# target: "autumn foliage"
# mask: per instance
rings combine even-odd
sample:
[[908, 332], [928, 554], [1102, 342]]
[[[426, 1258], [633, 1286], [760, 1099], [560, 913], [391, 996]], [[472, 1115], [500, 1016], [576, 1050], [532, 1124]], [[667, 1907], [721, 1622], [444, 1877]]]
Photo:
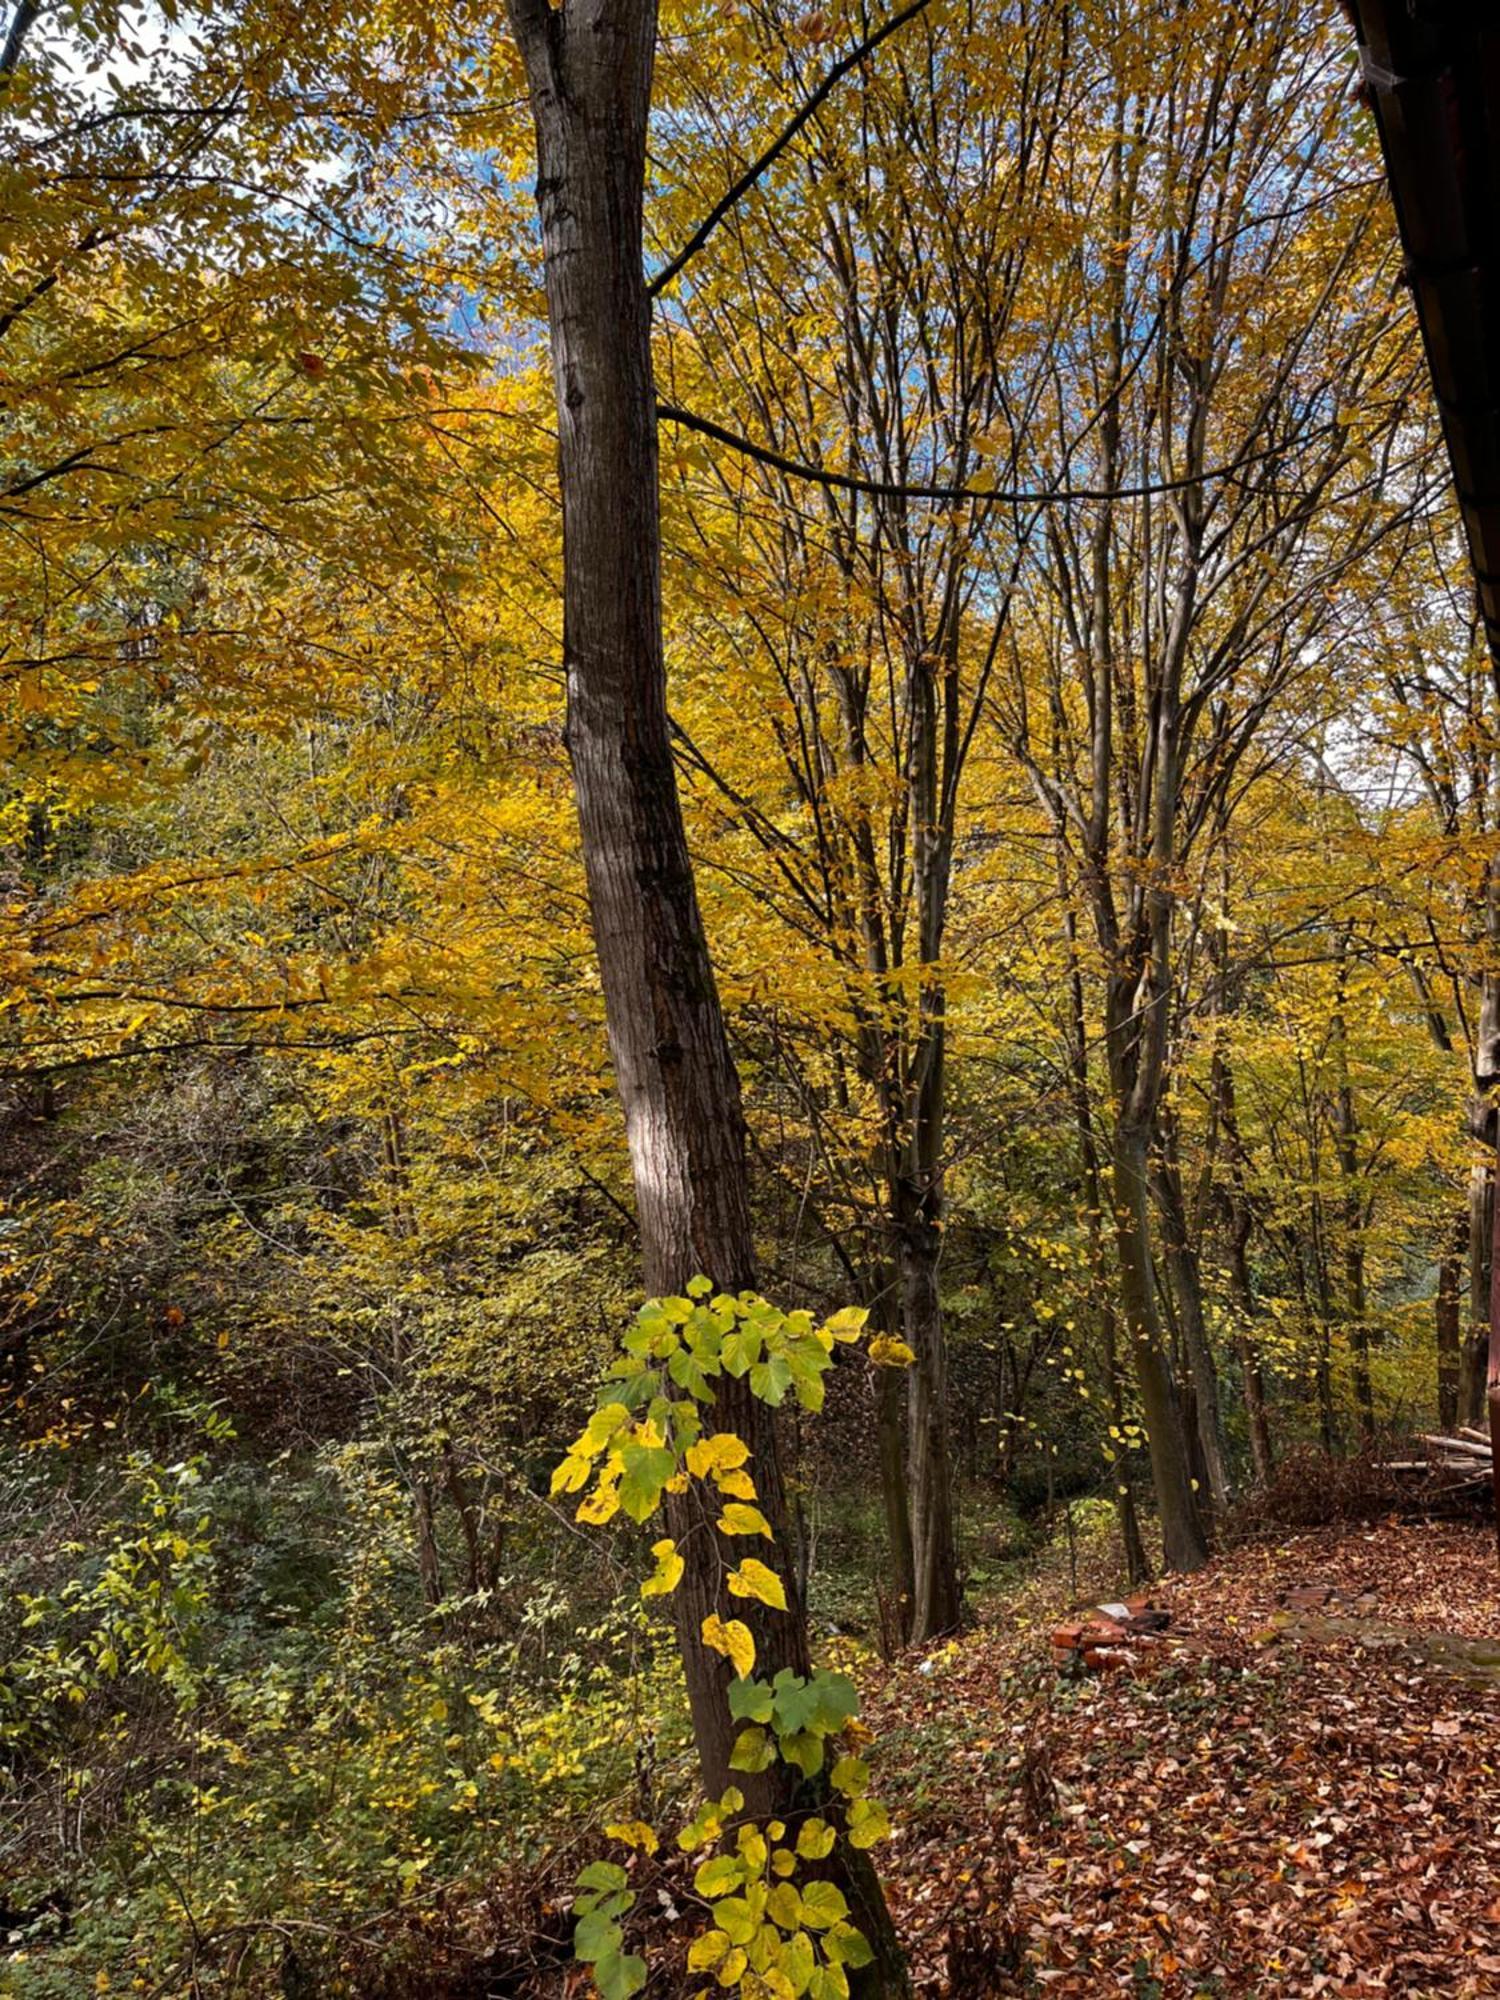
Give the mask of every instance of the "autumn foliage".
[[[930, 0], [901, 10], [585, 0], [495, 8], [19, 2], [0, 24], [0, 1993], [183, 1996], [801, 1996], [1487, 1993], [1495, 1990], [1490, 1546], [1468, 1500], [1423, 1519], [1411, 1438], [1482, 1423], [1495, 1204], [1490, 1050], [1500, 1007], [1500, 707], [1353, 41], [1333, 5]], [[1128, 1671], [1057, 1680], [1048, 1631], [1149, 1581], [1172, 1624]]]

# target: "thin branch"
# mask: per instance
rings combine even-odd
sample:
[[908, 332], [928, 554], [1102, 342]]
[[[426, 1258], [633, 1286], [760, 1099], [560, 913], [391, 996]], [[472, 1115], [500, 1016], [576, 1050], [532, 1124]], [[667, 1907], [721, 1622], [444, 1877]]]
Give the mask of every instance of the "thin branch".
[[1228, 479], [1247, 467], [1303, 449], [1336, 427], [1327, 423], [1296, 441], [1275, 443], [1244, 453], [1225, 464], [1159, 483], [1097, 488], [1060, 486], [1038, 490], [1009, 490], [935, 484], [891, 482], [829, 471], [785, 456], [676, 405], [658, 402], [657, 418], [708, 437], [732, 450], [789, 477], [831, 489], [881, 498], [979, 502], [1043, 507], [1082, 502], [1105, 502], [1143, 498], [1190, 490], [1209, 480]]
[[930, 0], [915, 0], [873, 32], [831, 68], [778, 135], [734, 183], [696, 229], [687, 243], [647, 285], [647, 297], [657, 298], [699, 252], [720, 223], [771, 166], [807, 123], [841, 80], [898, 29], [923, 12]]

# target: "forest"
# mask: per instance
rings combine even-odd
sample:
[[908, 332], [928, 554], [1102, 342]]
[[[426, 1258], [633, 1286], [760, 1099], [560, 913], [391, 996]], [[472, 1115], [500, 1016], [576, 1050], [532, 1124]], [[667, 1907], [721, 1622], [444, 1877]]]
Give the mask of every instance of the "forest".
[[[0, 1985], [5, 2000], [707, 2000], [1500, 1995], [1500, 1578], [1490, 1481], [1499, 1431], [1500, 675], [1500, 379], [1500, 25], [1430, 0], [429, 0], [8, 0], [0, 16]], [[1447, 156], [1420, 119], [1486, 74], [1489, 129], [1452, 149], [1483, 181], [1491, 258], [1416, 242]], [[1490, 383], [1488, 414], [1466, 432], [1447, 365]]]

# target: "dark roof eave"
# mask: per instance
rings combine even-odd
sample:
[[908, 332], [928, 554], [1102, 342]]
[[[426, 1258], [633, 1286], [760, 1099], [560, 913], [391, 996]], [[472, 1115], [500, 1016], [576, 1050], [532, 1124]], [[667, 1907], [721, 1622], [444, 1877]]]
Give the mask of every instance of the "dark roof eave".
[[1490, 0], [1355, 0], [1363, 75], [1377, 121], [1384, 158], [1473, 564], [1491, 654], [1500, 669], [1500, 8]]

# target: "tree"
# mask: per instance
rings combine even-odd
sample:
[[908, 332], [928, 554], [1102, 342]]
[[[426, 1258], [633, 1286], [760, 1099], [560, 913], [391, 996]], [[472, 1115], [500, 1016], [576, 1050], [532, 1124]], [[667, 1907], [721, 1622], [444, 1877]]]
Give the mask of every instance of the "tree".
[[[1123, 1309], [1140, 1383], [1168, 1564], [1193, 1568], [1207, 1543], [1153, 1267], [1152, 1182], [1169, 1198], [1167, 1233], [1203, 1463], [1217, 1456], [1213, 1359], [1203, 1336], [1188, 1238], [1176, 1215], [1171, 1171], [1160, 1173], [1180, 966], [1179, 912], [1207, 855], [1220, 803], [1242, 791], [1266, 715], [1308, 676], [1315, 652], [1334, 643], [1335, 582], [1403, 510], [1389, 500], [1378, 454], [1391, 458], [1413, 363], [1378, 302], [1385, 246], [1366, 196], [1332, 229], [1321, 190], [1358, 142], [1322, 59], [1321, 28], [1303, 5], [1238, 11], [1205, 65], [1180, 16], [1150, 54], [1134, 23], [1101, 10], [1098, 51], [1113, 100], [1105, 137], [1080, 142], [1069, 161], [1081, 216], [1103, 186], [1108, 240], [1078, 257], [1052, 310], [1076, 335], [1059, 370], [1055, 452], [1088, 465], [1106, 499], [1080, 516], [1052, 512], [1034, 600], [1054, 615], [1013, 634], [1011, 678], [996, 695], [997, 719], [1051, 820], [1094, 932], [1105, 990], [1102, 1036], [1109, 1071], [1111, 1192]], [[1085, 444], [1072, 440], [1079, 395], [1101, 414]], [[1270, 270], [1277, 270], [1275, 313], [1265, 312]]]
[[[778, 163], [776, 186], [736, 222], [732, 243], [670, 313], [665, 351], [676, 423], [691, 427], [710, 396], [721, 423], [718, 456], [691, 469], [681, 552], [695, 586], [683, 619], [700, 656], [762, 702], [796, 814], [766, 814], [763, 740], [735, 725], [692, 733], [685, 761], [764, 873], [766, 897], [785, 909], [786, 953], [815, 944], [845, 1005], [822, 1019], [815, 1064], [781, 1032], [777, 1048], [821, 1133], [839, 1122], [835, 1102], [858, 1101], [848, 1157], [828, 1164], [863, 1224], [870, 1287], [912, 1350], [903, 1470], [895, 1383], [882, 1385], [880, 1446], [897, 1596], [917, 1641], [954, 1629], [962, 1617], [954, 1513], [948, 1341], [941, 1294], [949, 1164], [949, 1023], [955, 863], [966, 843], [968, 764], [1019, 564], [1016, 522], [982, 497], [1025, 464], [1049, 335], [1030, 318], [1031, 264], [1051, 255], [1047, 172], [1069, 84], [1064, 10], [1046, 1], [1003, 16], [916, 23], [810, 122], [804, 146]], [[672, 72], [688, 133], [723, 122], [723, 52], [712, 38]], [[796, 63], [799, 22], [772, 12], [757, 24], [761, 59], [773, 72]], [[866, 1193], [866, 1117], [878, 1125], [878, 1196]], [[736, 542], [702, 531], [709, 505], [731, 515]], [[822, 1063], [833, 1021], [841, 1039], [837, 1066]]]
[[[567, 736], [612, 1058], [625, 1115], [648, 1292], [673, 1294], [700, 1273], [727, 1291], [751, 1288], [756, 1274], [740, 1094], [699, 909], [673, 766], [661, 613], [659, 482], [650, 303], [642, 263], [646, 149], [656, 37], [654, 0], [573, 0], [556, 10], [538, 0], [513, 0], [512, 21], [526, 67], [536, 130], [542, 244], [556, 395], [564, 545], [564, 651], [568, 692]], [[737, 1725], [727, 1698], [732, 1665], [703, 1642], [702, 1625], [720, 1611], [720, 1571], [711, 1537], [680, 1522], [687, 1571], [673, 1598], [704, 1782], [715, 1796], [729, 1787]], [[771, 1414], [745, 1384], [729, 1378], [717, 1395], [714, 1418], [750, 1447], [757, 1490], [774, 1535], [785, 1534], [786, 1510]], [[874, 1872], [855, 1857], [846, 1866], [852, 1906], [876, 1957], [865, 1984], [871, 1992], [903, 1991], [906, 1977]], [[756, 1651], [766, 1673], [810, 1671], [805, 1614], [788, 1579], [786, 1615], [765, 1620]], [[775, 1777], [747, 1782], [753, 1807], [770, 1812], [778, 1802]]]

